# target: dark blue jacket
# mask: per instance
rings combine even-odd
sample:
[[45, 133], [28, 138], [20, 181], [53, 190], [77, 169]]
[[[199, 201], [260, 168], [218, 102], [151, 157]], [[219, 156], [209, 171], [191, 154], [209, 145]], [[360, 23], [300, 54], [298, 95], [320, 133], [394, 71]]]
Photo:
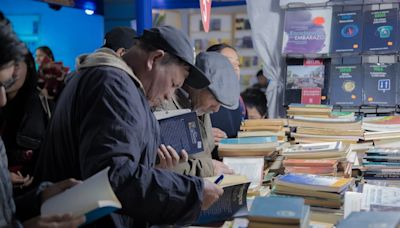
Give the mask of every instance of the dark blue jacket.
[[139, 81], [131, 74], [127, 73], [126, 64], [120, 59], [115, 60], [119, 64], [125, 64], [124, 69], [116, 67], [114, 63], [104, 63], [93, 67], [89, 55], [88, 67], [80, 69], [78, 75], [67, 84], [58, 101], [39, 160], [39, 164], [35, 178], [39, 180], [59, 181], [71, 177], [79, 179], [85, 179], [106, 167], [111, 166], [109, 177], [112, 186], [123, 207], [118, 213], [112, 215], [112, 222], [108, 217], [97, 222], [98, 227], [108, 227], [112, 225], [118, 227], [141, 227], [151, 224], [186, 224], [196, 219], [200, 211], [202, 197], [203, 182], [199, 178], [185, 176], [154, 168], [159, 140], [159, 126], [151, 111]]

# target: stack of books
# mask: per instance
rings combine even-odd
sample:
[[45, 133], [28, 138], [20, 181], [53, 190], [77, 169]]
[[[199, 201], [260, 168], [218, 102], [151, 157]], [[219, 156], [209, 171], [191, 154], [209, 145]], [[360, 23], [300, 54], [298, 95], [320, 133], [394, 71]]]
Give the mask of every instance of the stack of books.
[[372, 148], [367, 151], [363, 159], [363, 173], [364, 179], [369, 180], [375, 180], [396, 181], [400, 180], [400, 148]]
[[343, 178], [326, 176], [307, 174], [293, 174], [287, 174], [277, 177], [273, 191], [274, 194], [282, 195], [299, 196], [304, 198], [306, 204], [317, 207], [336, 208], [341, 208], [343, 202], [344, 192], [352, 185], [353, 181], [351, 178]]
[[362, 128], [365, 130], [364, 137], [365, 140], [372, 140], [375, 146], [384, 147], [400, 147], [400, 116], [386, 116], [384, 117], [374, 117], [364, 118], [362, 122]]
[[243, 121], [240, 128], [241, 131], [238, 132], [238, 137], [244, 137], [267, 136], [275, 136], [277, 137], [279, 142], [286, 142], [287, 140], [286, 134], [285, 123], [287, 126], [287, 120], [285, 119], [249, 119]]
[[296, 132], [290, 134], [295, 138], [295, 142], [302, 143], [313, 143], [324, 142], [341, 141], [349, 144], [356, 143], [361, 139], [363, 139], [364, 133], [361, 127], [361, 120], [355, 117], [354, 112], [332, 112], [332, 106], [324, 105], [305, 105], [293, 104], [289, 106], [288, 115], [289, 116], [288, 123], [289, 127], [296, 128]]
[[253, 202], [250, 210], [248, 218], [249, 222], [249, 228], [279, 227], [283, 227], [294, 228], [300, 227], [302, 228], [309, 227], [310, 207], [304, 204], [304, 199], [297, 197], [291, 197], [272, 196], [268, 197], [256, 197]]
[[286, 148], [284, 148], [282, 153], [285, 158], [283, 164], [285, 168], [285, 173], [301, 173], [338, 176], [351, 176], [352, 164], [346, 160], [350, 147], [340, 142], [327, 142], [325, 143], [302, 144], [292, 145]]

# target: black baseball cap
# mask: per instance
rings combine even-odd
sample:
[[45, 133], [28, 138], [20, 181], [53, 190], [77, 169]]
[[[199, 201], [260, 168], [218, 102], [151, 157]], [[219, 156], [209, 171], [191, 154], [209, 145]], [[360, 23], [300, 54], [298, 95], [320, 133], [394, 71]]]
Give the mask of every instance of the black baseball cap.
[[210, 83], [203, 71], [195, 66], [195, 56], [194, 47], [190, 41], [189, 37], [184, 33], [182, 31], [171, 26], [160, 26], [148, 30], [144, 30], [143, 34], [140, 39], [149, 44], [179, 58], [182, 61], [189, 65], [190, 68], [188, 77], [185, 81], [186, 84], [194, 88], [199, 89], [207, 87]]
[[103, 47], [106, 47], [112, 49], [116, 51], [120, 48], [130, 49], [135, 43], [137, 35], [136, 31], [129, 27], [124, 26], [120, 26], [114, 28], [108, 32], [106, 34], [104, 38], [104, 43]]

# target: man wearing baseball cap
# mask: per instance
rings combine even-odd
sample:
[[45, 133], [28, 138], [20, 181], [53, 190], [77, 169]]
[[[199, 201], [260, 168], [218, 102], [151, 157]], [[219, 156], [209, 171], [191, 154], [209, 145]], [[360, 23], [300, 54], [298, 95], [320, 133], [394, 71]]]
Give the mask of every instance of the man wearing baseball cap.
[[36, 178], [40, 180], [58, 181], [69, 177], [85, 179], [108, 166], [110, 183], [122, 206], [120, 211], [99, 221], [100, 227], [145, 227], [151, 224], [188, 224], [195, 220], [201, 210], [207, 209], [216, 201], [223, 192], [221, 188], [210, 181], [191, 176], [186, 176], [154, 168], [160, 137], [158, 123], [151, 111], [151, 107], [155, 107], [171, 98], [175, 90], [185, 84], [200, 89], [209, 85], [209, 81], [202, 71], [194, 65], [193, 47], [185, 33], [170, 26], [163, 26], [144, 31], [143, 36], [139, 37], [136, 43], [120, 58], [110, 48], [103, 48], [90, 55], [80, 56], [78, 60], [78, 76], [72, 79], [61, 95], [48, 130], [48, 135], [40, 155]]
[[115, 27], [108, 32], [106, 34], [104, 38], [104, 45], [101, 47], [106, 47], [111, 49], [115, 52], [120, 56], [122, 56], [127, 50], [133, 46], [134, 46], [137, 36], [137, 35], [136, 31], [129, 27], [125, 26], [117, 26], [119, 27]]
[[231, 63], [226, 57], [216, 52], [205, 52], [197, 55], [196, 60], [196, 66], [203, 71], [210, 82], [210, 86], [200, 89], [196, 89], [186, 86], [176, 91], [176, 96], [164, 107], [169, 110], [184, 109], [191, 109], [197, 113], [200, 126], [200, 129], [204, 151], [196, 154], [190, 155], [188, 162], [182, 162], [171, 170], [188, 175], [193, 175], [203, 177], [208, 177], [218, 175], [223, 173], [228, 174], [234, 173], [230, 168], [221, 162], [216, 160], [212, 160], [211, 153], [215, 146], [210, 116], [210, 113], [217, 112], [221, 106], [231, 109], [236, 109], [239, 105], [239, 96], [240, 86]]

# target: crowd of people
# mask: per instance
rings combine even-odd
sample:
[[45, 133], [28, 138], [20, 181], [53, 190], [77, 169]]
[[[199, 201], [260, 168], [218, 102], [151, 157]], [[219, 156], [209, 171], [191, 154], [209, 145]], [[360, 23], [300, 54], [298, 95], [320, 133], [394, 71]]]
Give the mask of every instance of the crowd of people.
[[[15, 34], [8, 19], [0, 13], [0, 164], [0, 227], [76, 227], [85, 223], [84, 216], [60, 215], [40, 216], [39, 206], [47, 199], [79, 183], [109, 166], [109, 178], [112, 188], [122, 205], [122, 209], [91, 224], [100, 227], [148, 227], [152, 225], [187, 225], [193, 223], [201, 211], [209, 208], [223, 193], [223, 188], [203, 178], [225, 173], [230, 175], [234, 171], [219, 160], [217, 146], [223, 138], [236, 136], [242, 120], [246, 118], [267, 118], [267, 102], [264, 91], [267, 86], [265, 76], [252, 88], [240, 93], [240, 69], [238, 52], [227, 44], [219, 44], [209, 47], [207, 51], [194, 56], [192, 43], [185, 33], [171, 26], [163, 26], [145, 30], [140, 37], [129, 27], [116, 27], [105, 35], [105, 45], [92, 53], [78, 56], [76, 70], [72, 72], [60, 62], [56, 61], [50, 47], [42, 46], [36, 49], [35, 58]], [[204, 152], [189, 156], [186, 151], [177, 151], [169, 145], [160, 144], [159, 125], [152, 112], [156, 110], [171, 110], [190, 109], [197, 113], [203, 142]]]

